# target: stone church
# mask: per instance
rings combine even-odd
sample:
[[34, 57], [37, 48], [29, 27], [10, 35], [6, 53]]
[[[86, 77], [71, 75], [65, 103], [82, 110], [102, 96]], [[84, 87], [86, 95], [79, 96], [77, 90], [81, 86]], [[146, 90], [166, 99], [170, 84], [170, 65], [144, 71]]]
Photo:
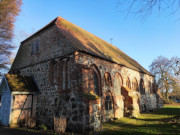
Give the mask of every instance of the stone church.
[[[76, 132], [83, 132], [93, 130], [97, 130], [101, 127], [101, 123], [113, 119], [119, 119], [122, 117], [138, 117], [141, 112], [152, 110], [160, 106], [160, 98], [157, 92], [157, 87], [155, 81], [155, 77], [134, 60], [120, 50], [118, 48], [81, 28], [58, 16], [57, 18], [22, 42], [12, 66], [8, 74], [4, 75], [0, 88], [1, 98], [1, 108], [3, 107], [3, 104], [8, 104], [8, 116], [3, 115], [7, 109], [2, 109], [0, 111], [0, 120], [6, 119], [6, 125], [17, 123], [28, 118], [31, 118], [35, 120], [36, 125], [43, 124], [50, 128], [54, 128], [54, 118], [64, 118], [66, 121], [66, 130]], [[5, 94], [2, 93], [9, 93], [9, 97], [5, 98]]]

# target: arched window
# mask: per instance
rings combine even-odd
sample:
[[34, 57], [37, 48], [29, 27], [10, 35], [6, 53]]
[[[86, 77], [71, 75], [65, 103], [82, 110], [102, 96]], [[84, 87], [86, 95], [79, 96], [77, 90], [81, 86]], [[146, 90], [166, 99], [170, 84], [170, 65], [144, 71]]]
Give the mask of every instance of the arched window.
[[58, 68], [58, 63], [56, 61], [52, 61], [49, 66], [49, 79], [50, 83], [57, 83], [57, 78], [58, 72], [57, 74]]
[[106, 72], [104, 76], [105, 84], [107, 86], [112, 86], [111, 78], [110, 74]]
[[112, 95], [111, 97], [109, 93], [107, 96], [106, 94], [105, 101], [105, 110], [112, 110], [113, 108]]
[[61, 69], [62, 73], [62, 88], [63, 90], [70, 89], [71, 82], [70, 79], [70, 61], [69, 60], [66, 60], [62, 61], [62, 71]]
[[94, 93], [98, 95], [101, 95], [101, 89], [100, 91], [101, 87], [100, 79], [100, 75], [99, 71], [95, 65], [91, 66], [91, 68], [93, 72], [93, 85], [94, 83], [93, 88], [94, 86], [93, 90], [94, 88]]
[[115, 76], [114, 83], [114, 91], [116, 95], [121, 95], [121, 86], [123, 83], [122, 84], [122, 79], [121, 75], [117, 73]]
[[131, 89], [131, 85], [129, 77], [127, 77], [126, 82], [126, 86]]
[[144, 82], [141, 78], [140, 83], [140, 92], [141, 94], [145, 94], [145, 89]]
[[133, 78], [132, 83], [132, 90], [134, 91], [138, 91], [138, 86], [137, 79], [135, 78]]
[[94, 86], [94, 90], [95, 94], [99, 95], [99, 79], [97, 74], [94, 70], [93, 72], [93, 76]]

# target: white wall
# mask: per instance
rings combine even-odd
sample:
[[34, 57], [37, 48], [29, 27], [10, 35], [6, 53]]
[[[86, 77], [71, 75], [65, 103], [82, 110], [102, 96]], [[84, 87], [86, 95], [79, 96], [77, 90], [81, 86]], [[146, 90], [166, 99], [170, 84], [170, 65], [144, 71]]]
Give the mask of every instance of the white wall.
[[1, 117], [0, 115], [1, 120], [1, 124], [7, 126], [9, 125], [10, 114], [11, 108], [11, 94], [10, 90], [9, 90], [7, 85], [6, 84], [5, 80], [3, 80], [0, 88], [1, 94], [1, 107], [0, 111], [1, 111], [0, 113]]

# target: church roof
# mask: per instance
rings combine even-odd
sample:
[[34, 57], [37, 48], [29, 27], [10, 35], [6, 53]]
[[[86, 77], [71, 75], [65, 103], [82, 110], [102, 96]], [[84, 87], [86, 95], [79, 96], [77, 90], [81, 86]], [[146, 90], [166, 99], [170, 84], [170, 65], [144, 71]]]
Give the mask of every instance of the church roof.
[[9, 88], [11, 92], [34, 92], [38, 91], [38, 89], [33, 79], [32, 78], [32, 77], [20, 75], [12, 74], [5, 74], [5, 77], [7, 81]]
[[26, 41], [27, 40], [41, 31], [46, 29], [54, 24], [58, 27], [61, 32], [68, 38], [79, 51], [93, 55], [104, 59], [124, 66], [138, 71], [146, 74], [153, 75], [145, 69], [137, 62], [126, 54], [120, 50], [120, 49], [109, 43], [96, 36], [85, 30], [62, 18], [63, 17], [57, 17], [56, 19], [51, 22], [39, 31], [24, 41]]

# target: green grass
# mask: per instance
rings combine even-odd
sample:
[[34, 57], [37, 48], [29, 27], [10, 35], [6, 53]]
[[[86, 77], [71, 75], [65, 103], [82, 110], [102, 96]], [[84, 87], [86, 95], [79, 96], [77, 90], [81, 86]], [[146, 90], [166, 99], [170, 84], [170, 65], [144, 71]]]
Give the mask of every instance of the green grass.
[[176, 134], [180, 134], [180, 106], [164, 106], [164, 108], [158, 109], [153, 112], [146, 113], [140, 114], [142, 115], [137, 118], [129, 118], [125, 117], [115, 121], [111, 121], [103, 124], [102, 129], [104, 131], [102, 131], [98, 133], [103, 135], [106, 134], [121, 134], [119, 135], [126, 134], [131, 134], [135, 135], [137, 134], [141, 135], [146, 134], [169, 134], [171, 135]]

